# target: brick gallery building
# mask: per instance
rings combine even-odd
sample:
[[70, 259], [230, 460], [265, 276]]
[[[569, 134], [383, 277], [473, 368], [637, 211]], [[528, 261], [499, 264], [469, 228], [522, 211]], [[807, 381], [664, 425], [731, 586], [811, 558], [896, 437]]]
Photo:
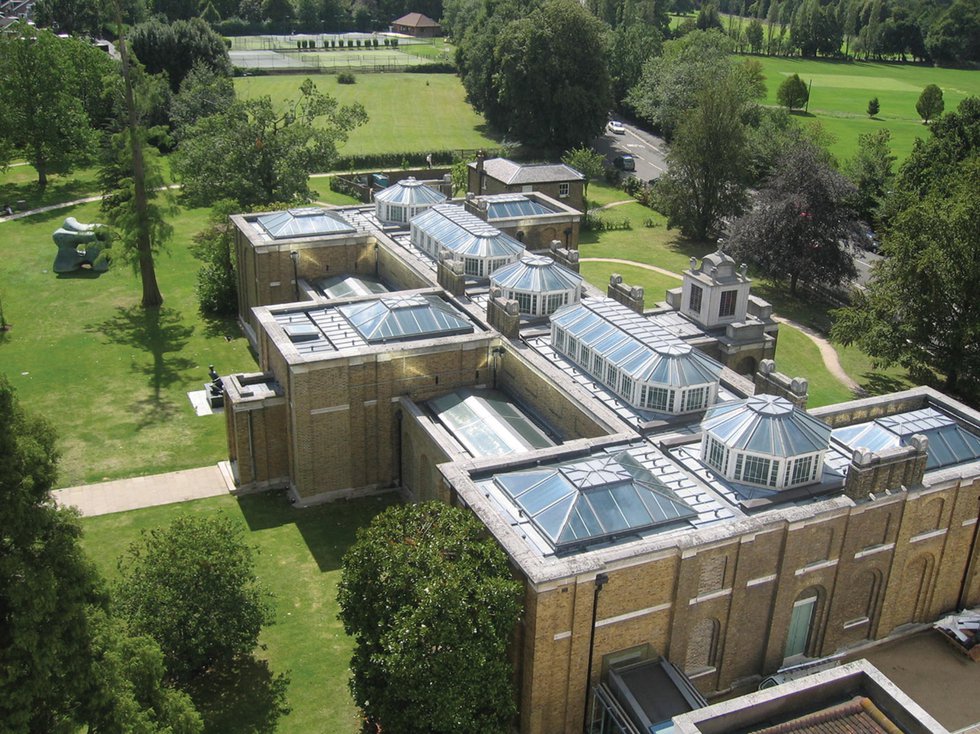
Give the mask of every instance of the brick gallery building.
[[[603, 731], [641, 732], [653, 715], [641, 705], [639, 674], [657, 664], [688, 686], [690, 702], [748, 689], [781, 668], [872, 642], [951, 610], [980, 604], [977, 521], [980, 510], [980, 414], [927, 387], [806, 411], [806, 380], [781, 375], [772, 364], [777, 336], [769, 305], [750, 294], [751, 281], [722, 251], [693, 262], [680, 287], [655, 309], [643, 309], [643, 295], [614, 277], [605, 295], [580, 279], [575, 241], [522, 252], [523, 243], [478, 216], [490, 208], [472, 198], [459, 204], [435, 198], [418, 226], [379, 221], [373, 206], [235, 215], [241, 323], [258, 354], [261, 373], [225, 376], [229, 454], [242, 492], [284, 487], [298, 506], [378, 492], [400, 491], [407, 500], [437, 499], [470, 508], [504, 549], [524, 587], [524, 614], [513, 645], [522, 733], [580, 732], [587, 718]], [[565, 212], [550, 196], [536, 192], [521, 213], [524, 231]], [[505, 203], [522, 207], [512, 191]]]

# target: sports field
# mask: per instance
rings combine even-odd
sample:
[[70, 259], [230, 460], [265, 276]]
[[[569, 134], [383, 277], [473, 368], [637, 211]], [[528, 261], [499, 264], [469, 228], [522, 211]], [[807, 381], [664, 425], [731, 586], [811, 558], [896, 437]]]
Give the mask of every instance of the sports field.
[[[464, 91], [459, 78], [451, 74], [396, 74], [358, 74], [354, 85], [340, 85], [333, 75], [312, 75], [318, 88], [346, 104], [360, 101], [368, 112], [369, 122], [352, 133], [349, 140], [341, 149], [341, 155], [369, 153], [408, 152], [467, 149], [471, 150], [500, 145], [485, 135], [484, 121], [465, 100]], [[298, 96], [298, 89], [306, 74], [235, 78], [235, 86], [240, 99], [268, 95], [280, 105]]]
[[[849, 158], [856, 151], [858, 135], [885, 127], [892, 132], [892, 149], [900, 161], [911, 152], [914, 139], [924, 136], [927, 132], [916, 111], [915, 104], [923, 88], [929, 84], [938, 84], [943, 90], [946, 111], [953, 110], [964, 97], [980, 94], [980, 71], [945, 69], [913, 64], [808, 60], [793, 58], [751, 56], [762, 64], [767, 79], [767, 104], [777, 105], [776, 91], [785, 78], [795, 73], [812, 86], [808, 113], [798, 113], [799, 119], [817, 121], [836, 139], [831, 150], [840, 159]], [[880, 112], [874, 119], [867, 117], [867, 104], [872, 97], [879, 98]]]

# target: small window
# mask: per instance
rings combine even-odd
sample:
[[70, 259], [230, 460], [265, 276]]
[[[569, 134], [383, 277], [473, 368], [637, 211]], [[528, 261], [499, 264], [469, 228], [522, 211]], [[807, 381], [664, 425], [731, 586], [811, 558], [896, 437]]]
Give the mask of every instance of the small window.
[[527, 293], [515, 292], [514, 297], [518, 304], [518, 311], [525, 313], [531, 313], [531, 295]]
[[735, 315], [737, 296], [737, 290], [722, 291], [719, 312], [719, 317], [726, 317]]
[[728, 456], [727, 447], [723, 444], [712, 437], [706, 437], [708, 450], [707, 455], [707, 461], [709, 465], [721, 472], [725, 471]]
[[810, 481], [814, 478], [815, 470], [815, 457], [811, 455], [796, 459], [793, 463], [793, 469], [791, 481], [790, 483], [794, 485]]
[[483, 275], [482, 268], [483, 263], [481, 260], [470, 258], [465, 258], [465, 274], [470, 276], [479, 277]]
[[696, 285], [691, 285], [689, 308], [692, 313], [700, 313], [702, 305], [703, 291], [701, 287]]
[[567, 198], [569, 195], [569, 183], [559, 183], [558, 191], [559, 195], [559, 198]]
[[[765, 458], [753, 456], [745, 456], [741, 480], [756, 484], [766, 485], [770, 484], [770, 478], [772, 466], [771, 460]], [[771, 484], [775, 484], [774, 480]]]
[[689, 412], [703, 409], [706, 405], [708, 388], [703, 386], [686, 390], [683, 395], [682, 402], [682, 412]]
[[558, 350], [564, 352], [566, 345], [566, 332], [561, 329], [555, 329], [554, 347]]
[[630, 375], [624, 371], [621, 375], [619, 387], [619, 392], [628, 402], [632, 402], [633, 388], [634, 383]]
[[664, 411], [671, 411], [672, 407], [674, 391], [664, 388], [643, 386], [641, 393], [641, 405], [650, 409]]
[[606, 377], [605, 381], [607, 385], [614, 388], [617, 383], [619, 373], [615, 366], [611, 364], [607, 364]]
[[577, 359], [579, 343], [577, 339], [573, 337], [569, 336], [568, 343], [568, 348], [567, 353], [570, 358], [574, 360]]
[[533, 191], [533, 186], [531, 185], [523, 185], [522, 188], [522, 193], [529, 193]]
[[587, 369], [588, 369], [591, 362], [592, 352], [587, 346], [583, 345], [580, 352], [580, 356], [579, 360], [582, 365]]
[[595, 352], [593, 356], [593, 360], [591, 372], [595, 375], [602, 375], [603, 371], [603, 358], [601, 352]]
[[560, 308], [565, 304], [565, 294], [553, 294], [547, 296], [545, 315], [549, 315]]

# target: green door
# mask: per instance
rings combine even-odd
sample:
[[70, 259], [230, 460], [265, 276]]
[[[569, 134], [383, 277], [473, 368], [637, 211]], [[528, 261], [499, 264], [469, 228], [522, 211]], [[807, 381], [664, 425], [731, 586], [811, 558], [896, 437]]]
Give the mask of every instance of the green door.
[[799, 600], [794, 603], [784, 658], [805, 654], [817, 598], [811, 597], [806, 599]]

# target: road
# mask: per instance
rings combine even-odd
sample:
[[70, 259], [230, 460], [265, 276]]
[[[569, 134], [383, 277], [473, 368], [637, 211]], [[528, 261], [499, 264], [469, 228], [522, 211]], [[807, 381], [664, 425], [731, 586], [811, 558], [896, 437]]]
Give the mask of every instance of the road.
[[858, 273], [855, 283], [861, 287], [865, 287], [870, 279], [871, 267], [873, 264], [882, 259], [883, 256], [860, 249], [854, 248], [855, 255], [853, 261]]
[[665, 160], [666, 146], [664, 140], [627, 123], [623, 123], [626, 130], [625, 135], [617, 135], [607, 131], [596, 139], [595, 149], [606, 157], [610, 165], [617, 156], [628, 153], [634, 156], [636, 165], [635, 176], [644, 181], [654, 180], [667, 170]]

